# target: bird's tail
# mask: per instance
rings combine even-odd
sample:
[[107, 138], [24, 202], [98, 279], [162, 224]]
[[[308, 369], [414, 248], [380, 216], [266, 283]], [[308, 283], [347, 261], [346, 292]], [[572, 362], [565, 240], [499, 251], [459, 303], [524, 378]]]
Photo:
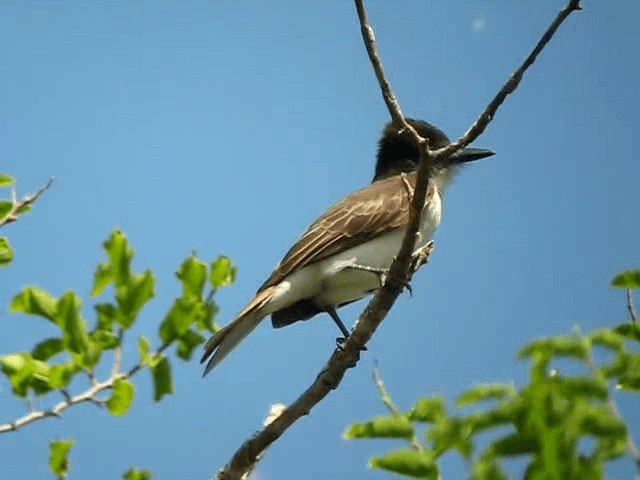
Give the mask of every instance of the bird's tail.
[[199, 363], [203, 363], [211, 356], [204, 370], [203, 377], [206, 375], [226, 357], [245, 337], [251, 333], [268, 313], [264, 311], [264, 307], [273, 299], [276, 293], [277, 287], [275, 285], [258, 292], [248, 305], [243, 309], [233, 321], [215, 333], [204, 346], [205, 351]]

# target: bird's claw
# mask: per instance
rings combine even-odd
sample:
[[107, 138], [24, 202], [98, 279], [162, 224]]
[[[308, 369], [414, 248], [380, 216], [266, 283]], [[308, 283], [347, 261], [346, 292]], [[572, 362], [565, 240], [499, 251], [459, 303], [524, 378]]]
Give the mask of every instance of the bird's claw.
[[[344, 350], [344, 345], [347, 339], [348, 338], [342, 337], [337, 337], [336, 340], [336, 347], [340, 350]], [[366, 346], [363, 346], [359, 349], [362, 351], [366, 351], [368, 350]]]
[[411, 297], [413, 297], [414, 292], [409, 282], [406, 282], [404, 286], [404, 287], [408, 292]]

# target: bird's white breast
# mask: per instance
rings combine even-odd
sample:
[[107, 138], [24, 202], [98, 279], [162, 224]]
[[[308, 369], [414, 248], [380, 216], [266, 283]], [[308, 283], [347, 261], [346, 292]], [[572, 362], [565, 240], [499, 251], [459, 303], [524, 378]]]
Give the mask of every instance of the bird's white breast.
[[[370, 292], [380, 287], [380, 275], [356, 267], [361, 266], [373, 269], [388, 269], [399, 251], [407, 228], [402, 227], [338, 254], [306, 267], [286, 277], [280, 284], [281, 293], [272, 305], [274, 311], [303, 298], [313, 298], [318, 305], [329, 307], [335, 307], [361, 298]], [[421, 227], [415, 249], [422, 247], [429, 241], [434, 231], [440, 222], [442, 213], [442, 199], [438, 190], [422, 212]]]

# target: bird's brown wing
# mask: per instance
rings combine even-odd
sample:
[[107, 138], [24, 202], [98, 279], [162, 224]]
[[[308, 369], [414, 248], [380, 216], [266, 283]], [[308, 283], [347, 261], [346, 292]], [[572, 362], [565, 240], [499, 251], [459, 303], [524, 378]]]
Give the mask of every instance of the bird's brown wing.
[[[294, 271], [338, 253], [359, 245], [380, 235], [407, 224], [409, 219], [410, 197], [410, 189], [415, 188], [416, 174], [405, 176], [407, 186], [400, 175], [378, 181], [349, 195], [334, 205], [325, 212], [306, 230], [302, 236], [288, 252], [259, 290], [259, 292], [278, 283], [288, 275]], [[434, 194], [431, 184], [426, 198]]]

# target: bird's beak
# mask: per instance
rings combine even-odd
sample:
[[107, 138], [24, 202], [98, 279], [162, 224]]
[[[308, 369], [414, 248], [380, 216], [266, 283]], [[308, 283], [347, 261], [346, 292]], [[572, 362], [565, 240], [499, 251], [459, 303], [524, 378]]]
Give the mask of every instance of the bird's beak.
[[475, 148], [465, 148], [458, 151], [449, 158], [452, 163], [465, 163], [489, 157], [496, 154], [492, 151], [487, 149]]

